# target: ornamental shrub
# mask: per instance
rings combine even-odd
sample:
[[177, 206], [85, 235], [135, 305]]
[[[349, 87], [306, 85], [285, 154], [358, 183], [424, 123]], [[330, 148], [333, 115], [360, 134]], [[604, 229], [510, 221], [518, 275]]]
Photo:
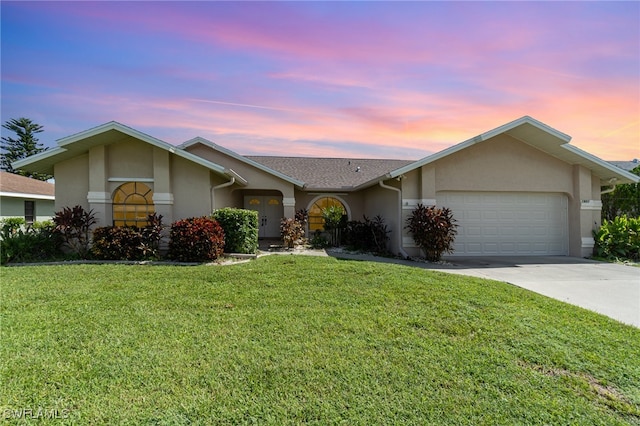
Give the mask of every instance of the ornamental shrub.
[[324, 249], [330, 246], [330, 243], [320, 230], [315, 230], [314, 234], [309, 243], [314, 249]]
[[367, 216], [363, 215], [364, 221], [351, 221], [347, 222], [344, 234], [345, 245], [352, 249], [366, 251], [384, 255], [388, 252], [387, 243], [389, 239], [388, 235], [390, 232], [387, 227], [383, 218], [379, 215], [375, 216], [373, 220], [369, 219]]
[[52, 223], [42, 222], [37, 222], [32, 226], [22, 227], [19, 220], [8, 220], [11, 219], [20, 219], [24, 222], [23, 218], [6, 218], [2, 223], [0, 234], [0, 263], [4, 264], [12, 262], [29, 262], [51, 260], [57, 259], [62, 257], [61, 247], [62, 243], [61, 235], [55, 231], [55, 227]]
[[251, 210], [232, 208], [224, 208], [216, 210], [212, 213], [212, 218], [217, 221], [224, 231], [225, 239], [224, 251], [228, 253], [238, 253], [251, 254], [256, 252], [258, 248], [258, 236], [259, 232], [258, 219], [258, 212]]
[[160, 258], [160, 245], [165, 227], [162, 222], [163, 216], [155, 213], [148, 215], [147, 220], [147, 225], [141, 229], [142, 239], [142, 250], [143, 258], [148, 259], [156, 259]]
[[90, 228], [97, 223], [95, 217], [93, 210], [86, 211], [82, 206], [77, 205], [72, 208], [66, 207], [61, 211], [55, 213], [53, 220], [56, 226], [56, 230], [61, 234], [65, 245], [72, 253], [82, 258], [86, 258], [89, 253], [90, 241]]
[[24, 218], [20, 217], [9, 217], [4, 219], [0, 222], [2, 233], [2, 239], [6, 236], [11, 235], [16, 233], [25, 226], [26, 226], [26, 222]]
[[636, 261], [640, 261], [640, 218], [629, 218], [624, 215], [610, 220], [605, 219], [601, 226], [598, 230], [593, 232], [595, 242], [594, 251], [594, 255], [610, 260], [622, 260], [626, 259]]
[[147, 224], [144, 228], [140, 228], [133, 226], [124, 226], [126, 227], [113, 226], [96, 228], [93, 233], [91, 252], [95, 258], [107, 260], [134, 260], [159, 259], [159, 244], [162, 237], [162, 215], [154, 214], [148, 215]]
[[293, 248], [297, 245], [304, 244], [304, 237], [305, 233], [303, 224], [299, 220], [292, 218], [283, 218], [281, 221], [280, 230], [284, 245], [287, 248]]
[[209, 261], [217, 259], [224, 252], [224, 231], [217, 221], [211, 218], [205, 217], [197, 217], [180, 220], [175, 222], [171, 226], [169, 248], [169, 257], [174, 260], [188, 262], [194, 262]]
[[455, 221], [451, 210], [447, 208], [437, 208], [434, 206], [427, 207], [419, 203], [407, 220], [407, 228], [411, 234], [416, 244], [423, 250], [428, 261], [439, 261], [443, 253], [453, 253], [453, 245], [457, 231]]
[[142, 248], [142, 234], [138, 228], [134, 227], [109, 226], [96, 228], [93, 232], [93, 241], [91, 251], [94, 257], [98, 259], [109, 260], [142, 260], [144, 256]]

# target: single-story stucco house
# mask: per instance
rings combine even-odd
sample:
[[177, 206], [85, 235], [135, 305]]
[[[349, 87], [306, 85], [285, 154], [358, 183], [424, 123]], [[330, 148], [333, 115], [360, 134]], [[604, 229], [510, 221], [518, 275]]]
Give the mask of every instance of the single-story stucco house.
[[638, 177], [569, 144], [571, 137], [530, 117], [525, 116], [417, 161], [323, 158], [244, 156], [199, 137], [175, 146], [116, 122], [110, 122], [59, 140], [55, 148], [16, 162], [13, 167], [54, 175], [56, 182], [56, 210], [69, 206], [80, 205], [97, 213], [98, 225], [143, 224], [148, 212], [163, 214], [165, 223], [188, 217], [207, 215], [217, 208], [234, 207], [253, 209], [259, 212], [261, 238], [278, 238], [281, 217], [293, 217], [297, 209], [307, 209], [310, 215], [309, 232], [322, 227], [320, 209], [333, 204], [343, 205], [349, 220], [361, 220], [363, 216], [382, 216], [391, 232], [390, 251], [406, 255], [418, 256], [419, 250], [405, 229], [406, 218], [419, 203], [451, 208], [459, 226], [454, 255], [555, 255], [590, 256], [593, 247], [592, 230], [600, 225], [601, 193], [617, 184], [639, 182]]
[[40, 221], [51, 220], [54, 215], [55, 185], [51, 183], [7, 172], [0, 172], [0, 220], [11, 217], [20, 217], [24, 218], [27, 224], [31, 224], [35, 221]]

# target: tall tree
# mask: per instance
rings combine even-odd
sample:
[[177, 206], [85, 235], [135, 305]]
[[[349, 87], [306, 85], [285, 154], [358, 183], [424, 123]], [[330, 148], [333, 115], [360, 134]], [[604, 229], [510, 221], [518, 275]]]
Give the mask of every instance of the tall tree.
[[21, 170], [14, 170], [11, 164], [13, 162], [44, 151], [48, 149], [38, 142], [38, 138], [34, 135], [43, 131], [43, 127], [39, 124], [33, 123], [30, 119], [22, 117], [17, 119], [11, 119], [4, 123], [2, 127], [15, 133], [18, 138], [10, 137], [2, 137], [0, 160], [0, 168], [8, 172], [34, 178], [41, 180], [46, 180], [52, 177], [49, 175], [29, 172]]

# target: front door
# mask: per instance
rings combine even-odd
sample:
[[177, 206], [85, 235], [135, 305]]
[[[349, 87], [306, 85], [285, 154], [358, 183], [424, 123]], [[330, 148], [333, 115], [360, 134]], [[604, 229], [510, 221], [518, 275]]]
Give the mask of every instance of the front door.
[[259, 238], [280, 238], [280, 221], [284, 214], [282, 203], [282, 196], [244, 196], [244, 208], [258, 212]]

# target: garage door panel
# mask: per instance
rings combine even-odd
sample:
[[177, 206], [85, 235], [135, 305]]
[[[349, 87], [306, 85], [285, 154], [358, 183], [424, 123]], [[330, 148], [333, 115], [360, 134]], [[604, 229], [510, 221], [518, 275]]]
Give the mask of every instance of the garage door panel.
[[437, 194], [437, 206], [450, 208], [458, 224], [458, 232], [454, 246], [456, 255], [566, 255], [568, 251], [567, 199], [565, 195], [557, 193], [481, 193], [443, 192]]

